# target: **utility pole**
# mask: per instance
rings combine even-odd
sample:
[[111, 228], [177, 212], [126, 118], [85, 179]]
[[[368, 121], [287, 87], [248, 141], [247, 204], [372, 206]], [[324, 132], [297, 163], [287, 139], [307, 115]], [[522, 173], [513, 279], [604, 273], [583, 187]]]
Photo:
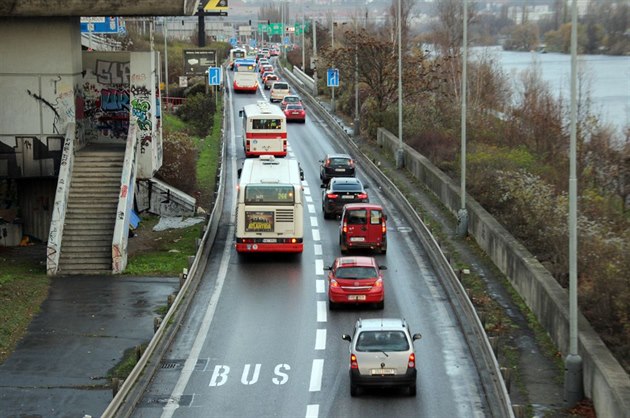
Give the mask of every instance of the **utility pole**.
[[314, 17], [312, 21], [313, 39], [313, 54], [314, 72], [313, 77], [314, 81], [314, 85], [313, 94], [316, 99], [318, 95], [318, 90], [317, 67], [317, 59], [316, 38], [316, 34], [317, 30], [316, 25], [316, 21]]
[[463, 237], [467, 236], [468, 221], [468, 217], [466, 205], [466, 146], [467, 141], [466, 137], [467, 109], [467, 29], [468, 7], [468, 0], [464, 0], [463, 9], [463, 37], [462, 60], [462, 89], [461, 96], [462, 100], [461, 105], [461, 180], [460, 192], [461, 206], [458, 212], [457, 219], [456, 236]]
[[403, 168], [404, 164], [403, 132], [402, 117], [402, 51], [401, 38], [402, 40], [401, 31], [402, 33], [401, 25], [401, 0], [398, 0], [397, 16], [398, 28], [398, 138], [399, 136], [398, 148], [396, 154], [396, 168], [399, 169]]

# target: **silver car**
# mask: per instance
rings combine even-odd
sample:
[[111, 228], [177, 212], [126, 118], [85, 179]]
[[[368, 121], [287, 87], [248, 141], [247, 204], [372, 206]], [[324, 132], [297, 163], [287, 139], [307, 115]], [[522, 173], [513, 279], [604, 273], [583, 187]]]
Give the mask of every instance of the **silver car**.
[[416, 380], [417, 374], [415, 353], [413, 346], [414, 341], [421, 338], [421, 334], [410, 334], [408, 324], [404, 319], [396, 318], [375, 318], [373, 319], [359, 319], [356, 323], [353, 336], [343, 334], [342, 339], [350, 342], [350, 363], [349, 367], [350, 377], [351, 396], [357, 396], [361, 387], [393, 387], [404, 386], [408, 387], [410, 396], [416, 396]]

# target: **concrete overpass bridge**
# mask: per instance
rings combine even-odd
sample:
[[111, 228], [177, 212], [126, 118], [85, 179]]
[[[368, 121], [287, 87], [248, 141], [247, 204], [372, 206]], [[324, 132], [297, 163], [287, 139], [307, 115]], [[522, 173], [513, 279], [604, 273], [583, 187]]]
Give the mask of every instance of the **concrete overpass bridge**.
[[127, 233], [137, 180], [151, 179], [162, 163], [162, 135], [157, 87], [159, 83], [159, 58], [155, 52], [83, 52], [80, 25], [80, 16], [191, 16], [198, 8], [198, 0], [0, 0], [0, 89], [3, 99], [0, 111], [0, 245], [17, 245], [24, 234], [47, 243], [47, 269], [49, 274], [121, 272], [126, 266]]

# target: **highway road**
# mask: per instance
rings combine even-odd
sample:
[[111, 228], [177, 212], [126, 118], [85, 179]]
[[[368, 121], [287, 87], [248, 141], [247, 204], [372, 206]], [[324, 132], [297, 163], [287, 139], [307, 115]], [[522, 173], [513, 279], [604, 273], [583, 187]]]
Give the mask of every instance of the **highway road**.
[[[383, 204], [388, 215], [388, 255], [374, 255], [385, 266], [385, 307], [382, 311], [369, 308], [351, 308], [328, 312], [324, 268], [341, 255], [338, 245], [338, 221], [322, 219], [318, 160], [328, 152], [339, 152], [322, 122], [310, 113], [305, 124], [289, 124], [289, 156], [299, 160], [305, 172], [304, 189], [306, 198], [304, 251], [301, 255], [281, 256], [239, 257], [233, 247], [236, 173], [243, 160], [241, 123], [237, 111], [246, 104], [265, 99], [269, 95], [261, 90], [255, 95], [229, 95], [226, 138], [228, 142], [228, 184], [218, 237], [200, 284], [179, 333], [134, 412], [135, 417], [383, 417], [480, 417], [489, 415], [486, 397], [465, 339], [440, 281], [413, 231], [398, 212], [379, 192], [379, 186], [358, 168], [358, 176], [369, 188], [370, 201]], [[360, 397], [350, 397], [348, 343], [340, 338], [343, 333], [350, 333], [359, 317], [405, 317], [413, 332], [420, 332], [424, 338], [415, 342], [418, 370], [418, 396], [409, 398], [406, 390], [365, 390]]]

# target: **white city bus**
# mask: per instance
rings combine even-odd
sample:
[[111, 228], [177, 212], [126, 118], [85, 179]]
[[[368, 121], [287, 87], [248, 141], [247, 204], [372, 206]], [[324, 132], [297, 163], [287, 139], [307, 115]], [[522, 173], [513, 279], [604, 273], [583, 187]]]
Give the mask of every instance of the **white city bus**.
[[240, 173], [240, 181], [238, 187], [235, 242], [237, 252], [242, 253], [270, 252], [299, 253], [303, 252], [303, 230], [304, 216], [303, 189], [302, 184], [303, 174], [297, 160], [285, 158], [278, 159], [268, 154], [255, 159], [246, 159]]
[[234, 74], [233, 89], [235, 93], [245, 92], [256, 93], [258, 89], [258, 76], [256, 72], [256, 61], [244, 58], [235, 59], [234, 66]]
[[240, 59], [245, 58], [246, 54], [246, 50], [242, 48], [234, 48], [230, 50], [229, 55], [229, 60], [228, 65], [231, 70], [235, 69], [234, 68], [234, 64], [236, 59]]
[[287, 153], [287, 134], [286, 117], [283, 111], [278, 107], [270, 104], [265, 101], [259, 101], [254, 104], [246, 105], [239, 113], [243, 121], [243, 146], [246, 157], [250, 157], [262, 155], [272, 155], [278, 157], [284, 157]]

